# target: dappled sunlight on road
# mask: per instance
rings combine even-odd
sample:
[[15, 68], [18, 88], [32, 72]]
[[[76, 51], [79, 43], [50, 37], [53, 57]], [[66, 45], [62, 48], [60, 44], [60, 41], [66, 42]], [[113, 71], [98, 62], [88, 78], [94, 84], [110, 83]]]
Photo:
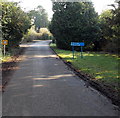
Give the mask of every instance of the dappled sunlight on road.
[[25, 47], [39, 47], [44, 46], [44, 47], [49, 45], [46, 45], [42, 44], [44, 45], [39, 44], [35, 43], [37, 44], [33, 44], [29, 45], [27, 44], [23, 44], [19, 47], [27, 48]]
[[33, 44], [28, 47], [39, 47], [43, 46], [47, 46], [49, 45], [45, 45], [43, 44], [44, 45], [38, 44], [34, 44], [33, 46]]
[[46, 77], [37, 78], [33, 78], [33, 80], [45, 80], [58, 79], [62, 77], [62, 78], [67, 77], [72, 77], [74, 75], [70, 74], [65, 74], [67, 75], [63, 74], [64, 75], [60, 74], [62, 75], [58, 75]]
[[37, 60], [39, 58], [59, 58], [55, 55], [41, 55], [37, 54], [39, 55], [26, 55], [24, 60], [31, 59], [36, 59]]
[[[32, 91], [27, 92], [27, 89], [25, 91], [24, 87], [25, 89], [25, 85], [23, 88], [24, 83], [23, 85], [23, 82], [26, 83], [27, 88], [32, 88], [31, 87], [33, 88], [30, 90], [34, 90], [41, 91], [41, 88], [46, 88], [46, 89], [50, 87], [51, 84], [57, 84], [59, 83], [57, 82], [64, 82], [62, 83], [69, 81], [69, 79], [72, 79], [70, 78], [74, 76], [71, 74], [57, 74], [53, 76], [50, 76], [45, 74], [41, 75], [40, 73], [34, 73], [36, 74], [32, 76], [31, 74], [28, 74], [28, 76], [26, 76], [23, 78], [19, 78], [19, 83], [15, 84], [17, 83], [14, 83], [8, 86], [7, 89], [11, 89], [13, 98], [19, 99], [19, 97], [28, 97], [28, 95], [30, 99], [30, 97], [33, 98], [37, 96], [39, 96], [39, 94], [37, 95], [36, 93], [35, 96], [32, 92]], [[52, 83], [51, 82], [51, 80], [55, 80], [57, 81], [52, 81]], [[19, 91], [19, 93], [16, 92]], [[61, 84], [60, 86], [62, 86]], [[67, 84], [66, 86], [68, 86]], [[39, 80], [41, 81], [38, 81]], [[47, 80], [49, 81], [46, 81]]]
[[[44, 85], [44, 82], [42, 85], [42, 82], [46, 81], [47, 79], [49, 83], [49, 80], [56, 80], [65, 82], [67, 77], [68, 80], [70, 78], [68, 77], [73, 77], [73, 75], [71, 74], [57, 74], [53, 76], [47, 76], [49, 75], [45, 76], [47, 75], [42, 75], [38, 73], [33, 73], [36, 75], [32, 76], [29, 74], [27, 74], [29, 75], [22, 78], [19, 78], [19, 83], [15, 84], [16, 83], [12, 84], [11, 84], [6, 88], [10, 89], [10, 88], [14, 91], [19, 90], [24, 88], [21, 86], [23, 82], [28, 83], [29, 84], [30, 82], [33, 88], [44, 87], [48, 87]], [[40, 81], [39, 83], [38, 81], [39, 79]], [[17, 97], [16, 94], [15, 96]], [[37, 81], [37, 84], [36, 82]]]
[[54, 55], [35, 55], [32, 57], [42, 58], [47, 57], [51, 57], [56, 58], [58, 56]]
[[34, 88], [39, 87], [45, 86], [43, 85], [33, 85]]

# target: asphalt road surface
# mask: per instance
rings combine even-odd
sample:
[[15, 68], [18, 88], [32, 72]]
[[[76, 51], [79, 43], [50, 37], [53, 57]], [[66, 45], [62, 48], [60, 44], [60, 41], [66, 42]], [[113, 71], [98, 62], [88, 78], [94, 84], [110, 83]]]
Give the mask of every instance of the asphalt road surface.
[[34, 43], [26, 46], [28, 46], [28, 47], [24, 55], [26, 58], [19, 64], [19, 68], [14, 74], [11, 79], [8, 86], [7, 86], [2, 98], [3, 102], [3, 106], [2, 110], [3, 116], [118, 116], [118, 111], [116, 110], [114, 105], [112, 105], [111, 101], [92, 88], [90, 87], [86, 88], [84, 81], [79, 78], [60, 60], [52, 51], [49, 46], [49, 41], [38, 41]]

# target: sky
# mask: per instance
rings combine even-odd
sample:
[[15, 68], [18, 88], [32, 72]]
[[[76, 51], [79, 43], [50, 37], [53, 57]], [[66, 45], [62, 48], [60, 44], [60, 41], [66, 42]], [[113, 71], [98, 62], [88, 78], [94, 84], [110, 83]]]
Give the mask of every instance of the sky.
[[[44, 9], [46, 9], [46, 12], [47, 10], [49, 21], [52, 17], [52, 13], [53, 15], [52, 8], [52, 4], [51, 0], [7, 0], [9, 1], [13, 1], [20, 2], [20, 6], [26, 11], [27, 11], [31, 10], [35, 8], [39, 5], [43, 6]], [[98, 12], [99, 15], [103, 10], [104, 10], [111, 7], [106, 6], [115, 2], [113, 1], [115, 0], [90, 0], [93, 2], [96, 12]]]

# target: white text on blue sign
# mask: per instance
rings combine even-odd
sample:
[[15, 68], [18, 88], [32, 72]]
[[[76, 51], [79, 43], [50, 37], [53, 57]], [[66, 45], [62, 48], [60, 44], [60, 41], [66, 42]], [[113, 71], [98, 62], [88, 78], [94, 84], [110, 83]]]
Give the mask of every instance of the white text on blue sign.
[[84, 46], [85, 45], [84, 42], [71, 42], [71, 46]]

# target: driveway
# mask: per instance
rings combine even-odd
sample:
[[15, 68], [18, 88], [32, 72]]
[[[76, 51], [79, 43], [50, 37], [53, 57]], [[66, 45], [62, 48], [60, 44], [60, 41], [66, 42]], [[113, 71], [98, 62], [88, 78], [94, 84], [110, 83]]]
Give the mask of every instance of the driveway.
[[25, 52], [24, 56], [25, 58], [19, 65], [19, 69], [15, 71], [15, 72], [11, 79], [8, 86], [7, 86], [2, 98], [3, 102], [3, 109], [2, 107], [3, 112], [3, 116], [117, 116], [119, 111], [115, 110], [115, 105], [112, 105], [111, 101], [102, 95], [97, 91], [90, 87], [86, 88], [84, 81], [77, 77], [52, 51], [49, 46], [49, 41], [37, 41], [37, 42], [27, 45], [28, 47]]

